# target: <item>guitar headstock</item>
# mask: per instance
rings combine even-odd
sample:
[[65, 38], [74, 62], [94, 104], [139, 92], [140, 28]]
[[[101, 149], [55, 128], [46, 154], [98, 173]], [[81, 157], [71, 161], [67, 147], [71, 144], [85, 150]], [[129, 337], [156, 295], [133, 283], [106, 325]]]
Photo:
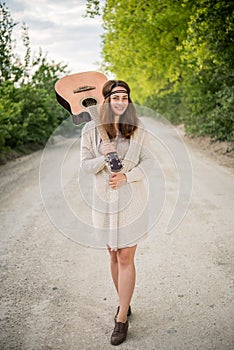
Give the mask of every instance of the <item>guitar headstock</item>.
[[55, 85], [55, 88], [57, 100], [61, 105], [73, 115], [77, 115], [82, 112], [85, 112], [88, 106], [98, 104], [102, 104], [103, 100], [102, 92], [102, 88], [104, 84], [108, 79], [105, 75], [99, 72], [83, 72], [65, 76], [58, 80]]

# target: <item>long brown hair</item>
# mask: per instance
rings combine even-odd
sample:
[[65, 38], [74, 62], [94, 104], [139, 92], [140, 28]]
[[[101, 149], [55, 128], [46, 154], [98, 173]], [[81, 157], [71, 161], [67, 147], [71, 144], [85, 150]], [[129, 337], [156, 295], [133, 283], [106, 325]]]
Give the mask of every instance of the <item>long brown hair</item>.
[[127, 83], [121, 80], [109, 80], [104, 84], [102, 92], [104, 97], [104, 102], [100, 109], [100, 118], [103, 125], [107, 131], [110, 138], [116, 138], [116, 130], [114, 124], [114, 115], [111, 108], [110, 101], [110, 94], [112, 90], [116, 87], [121, 87], [125, 89], [128, 95], [128, 105], [126, 111], [120, 116], [118, 126], [120, 132], [121, 132], [122, 136], [126, 138], [130, 138], [131, 136], [137, 128], [138, 122], [138, 118], [137, 118], [135, 106], [134, 106], [130, 97], [130, 89]]

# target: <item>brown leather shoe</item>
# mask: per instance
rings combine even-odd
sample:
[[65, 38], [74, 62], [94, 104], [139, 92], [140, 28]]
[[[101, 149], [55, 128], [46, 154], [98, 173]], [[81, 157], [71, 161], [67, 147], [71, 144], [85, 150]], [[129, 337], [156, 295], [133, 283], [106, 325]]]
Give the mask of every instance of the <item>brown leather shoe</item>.
[[[117, 309], [114, 319], [116, 322], [117, 318], [119, 312], [119, 308], [120, 308], [118, 305]], [[129, 306], [128, 313], [127, 312], [127, 317], [131, 316], [132, 312], [131, 310], [131, 306]]]
[[118, 345], [122, 343], [126, 340], [128, 329], [128, 327], [129, 325], [127, 320], [125, 323], [119, 322], [115, 322], [115, 326], [113, 332], [111, 336], [111, 344], [114, 345]]

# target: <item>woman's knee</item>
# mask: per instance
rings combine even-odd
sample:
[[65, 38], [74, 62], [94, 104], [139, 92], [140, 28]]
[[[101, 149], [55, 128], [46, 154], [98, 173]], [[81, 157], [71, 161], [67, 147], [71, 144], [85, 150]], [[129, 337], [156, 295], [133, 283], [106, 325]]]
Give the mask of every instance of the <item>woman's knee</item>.
[[117, 255], [118, 263], [119, 265], [125, 267], [134, 264], [134, 257], [135, 249], [131, 248], [125, 248], [118, 250]]
[[117, 259], [117, 252], [115, 251], [113, 251], [109, 249], [110, 258], [110, 262], [113, 263], [117, 263], [118, 262]]

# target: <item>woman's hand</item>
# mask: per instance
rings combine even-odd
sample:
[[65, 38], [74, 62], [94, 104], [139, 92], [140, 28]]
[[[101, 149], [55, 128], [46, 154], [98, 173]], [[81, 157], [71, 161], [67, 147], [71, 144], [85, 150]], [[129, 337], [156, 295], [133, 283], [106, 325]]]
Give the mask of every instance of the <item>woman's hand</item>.
[[122, 173], [114, 173], [113, 175], [113, 172], [110, 176], [109, 183], [110, 187], [113, 189], [119, 188], [120, 187], [125, 184], [126, 184], [127, 180], [126, 179], [126, 175]]
[[100, 146], [100, 152], [101, 154], [106, 156], [107, 154], [112, 152], [116, 152], [116, 150], [113, 144], [111, 143], [102, 143]]

